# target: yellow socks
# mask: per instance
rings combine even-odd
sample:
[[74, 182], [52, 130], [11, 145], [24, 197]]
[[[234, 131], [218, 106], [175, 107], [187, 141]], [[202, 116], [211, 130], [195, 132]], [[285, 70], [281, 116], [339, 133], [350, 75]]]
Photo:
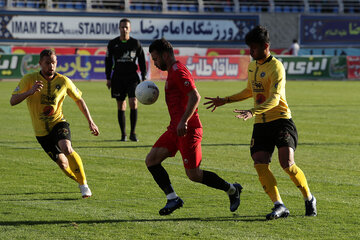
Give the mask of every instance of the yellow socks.
[[269, 164], [255, 164], [254, 166], [258, 174], [260, 182], [262, 185], [264, 190], [268, 195], [273, 202], [282, 202], [277, 186], [277, 182], [270, 169]]
[[69, 166], [65, 169], [62, 169], [63, 172], [70, 178], [76, 181], [77, 181], [76, 177], [72, 171]]
[[311, 200], [312, 196], [312, 195], [309, 189], [306, 178], [302, 170], [294, 164], [288, 168], [284, 169], [285, 172], [289, 175], [291, 179], [300, 190], [303, 195], [305, 200]]
[[67, 159], [68, 159], [69, 165], [72, 171], [76, 177], [77, 182], [81, 185], [87, 184], [86, 178], [82, 161], [80, 156], [74, 151], [68, 155], [66, 155]]

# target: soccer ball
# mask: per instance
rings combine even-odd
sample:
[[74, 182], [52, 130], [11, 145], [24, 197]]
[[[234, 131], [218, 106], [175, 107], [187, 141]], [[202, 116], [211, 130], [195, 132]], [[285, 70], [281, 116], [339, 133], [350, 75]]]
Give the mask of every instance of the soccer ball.
[[159, 90], [155, 83], [151, 81], [147, 80], [146, 80], [137, 85], [136, 89], [135, 90], [135, 95], [138, 100], [143, 104], [148, 105], [155, 103], [157, 101], [159, 94]]

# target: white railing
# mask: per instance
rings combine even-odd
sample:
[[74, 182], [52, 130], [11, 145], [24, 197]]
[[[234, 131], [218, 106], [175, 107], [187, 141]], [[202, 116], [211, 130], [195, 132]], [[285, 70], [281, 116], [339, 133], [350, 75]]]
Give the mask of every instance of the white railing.
[[224, 14], [252, 13], [267, 12], [313, 13], [354, 13], [352, 14], [360, 13], [360, 0], [330, 0], [326, 1], [320, 0], [232, 0], [142, 0], [79, 0], [75, 1], [69, 0], [0, 0], [0, 9], [19, 10], [27, 10], [32, 11], [41, 9], [55, 11], [102, 11], [130, 12], [175, 13], [198, 13], [215, 14], [219, 13]]

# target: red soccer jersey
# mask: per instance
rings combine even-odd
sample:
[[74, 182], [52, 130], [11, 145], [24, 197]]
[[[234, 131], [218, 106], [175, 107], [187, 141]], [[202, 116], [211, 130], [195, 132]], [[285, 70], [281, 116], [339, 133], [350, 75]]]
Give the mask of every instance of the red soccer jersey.
[[[191, 91], [196, 88], [194, 80], [191, 74], [184, 64], [176, 60], [176, 63], [169, 69], [167, 78], [165, 86], [165, 96], [166, 102], [170, 116], [170, 124], [168, 128], [169, 129], [176, 131], [177, 126], [186, 109], [188, 98], [187, 94]], [[199, 117], [197, 108], [193, 115], [188, 122], [188, 128], [201, 128], [202, 126]]]

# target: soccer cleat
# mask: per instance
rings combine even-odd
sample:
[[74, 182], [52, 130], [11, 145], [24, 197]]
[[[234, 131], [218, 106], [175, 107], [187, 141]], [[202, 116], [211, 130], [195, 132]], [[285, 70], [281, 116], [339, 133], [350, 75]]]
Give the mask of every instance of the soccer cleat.
[[307, 200], [305, 201], [305, 205], [306, 211], [305, 216], [317, 216], [316, 199], [313, 195], [311, 200]]
[[79, 185], [80, 190], [82, 195], [82, 198], [88, 198], [92, 196], [92, 193], [90, 189], [87, 184], [83, 184], [85, 185]]
[[160, 209], [159, 212], [160, 215], [168, 215], [170, 214], [177, 209], [183, 206], [183, 200], [179, 197], [177, 197], [177, 198], [169, 200], [167, 200], [167, 202], [164, 208]]
[[119, 140], [122, 141], [124, 142], [127, 141], [127, 136], [126, 135], [122, 135], [121, 139]]
[[130, 140], [136, 142], [138, 142], [138, 140], [136, 136], [136, 134], [130, 134]]
[[266, 215], [266, 219], [269, 220], [277, 219], [278, 218], [284, 218], [288, 217], [290, 213], [288, 209], [286, 208], [284, 204], [276, 204], [272, 210], [274, 210], [270, 213]]
[[230, 204], [230, 211], [232, 212], [236, 211], [240, 204], [240, 195], [243, 189], [241, 185], [237, 183], [234, 183], [233, 186], [234, 186], [236, 190], [234, 194], [230, 195], [229, 194]]

